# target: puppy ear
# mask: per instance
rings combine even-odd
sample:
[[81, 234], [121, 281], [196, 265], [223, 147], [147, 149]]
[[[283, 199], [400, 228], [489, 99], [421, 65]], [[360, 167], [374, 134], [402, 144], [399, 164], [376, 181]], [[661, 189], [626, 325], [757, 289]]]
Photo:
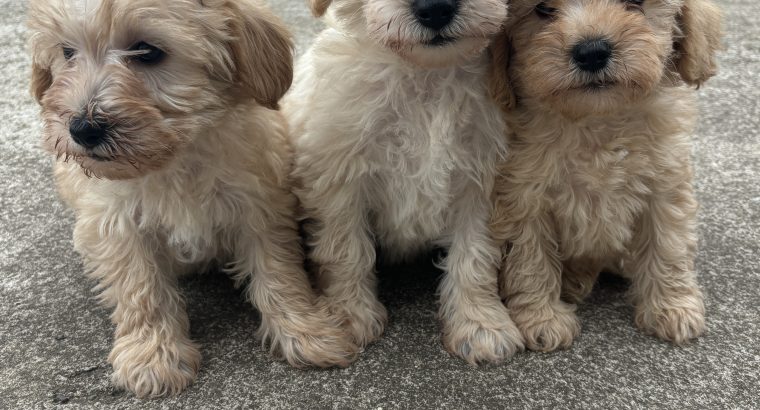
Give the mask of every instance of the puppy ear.
[[309, 0], [312, 13], [317, 17], [320, 17], [324, 15], [332, 1], [333, 0]]
[[511, 52], [511, 45], [508, 37], [506, 33], [502, 32], [493, 40], [489, 48], [490, 58], [490, 67], [489, 86], [492, 97], [503, 110], [510, 110], [516, 106], [516, 97], [509, 76], [509, 67]]
[[40, 104], [45, 92], [49, 89], [52, 84], [52, 75], [49, 69], [40, 65], [35, 62], [32, 66], [30, 89], [32, 95]]
[[234, 37], [230, 46], [236, 73], [236, 81], [242, 85], [244, 95], [252, 97], [263, 106], [273, 109], [278, 109], [278, 102], [291, 86], [293, 75], [293, 44], [289, 32], [274, 14], [262, 7], [257, 6], [251, 1], [226, 2], [231, 11], [230, 28]]
[[722, 17], [720, 9], [709, 0], [684, 0], [680, 16], [680, 28], [683, 36], [675, 43], [676, 57], [676, 68], [686, 84], [698, 86], [716, 74], [717, 68], [716, 53], [721, 47], [722, 29], [721, 25]]
[[29, 18], [26, 22], [31, 34], [28, 40], [28, 45], [32, 64], [31, 68], [30, 89], [31, 95], [40, 103], [46, 91], [51, 87], [53, 80], [50, 68], [53, 60], [50, 49], [43, 46], [44, 41], [41, 34], [41, 28], [45, 25], [40, 21], [46, 14], [44, 6], [48, 6], [48, 2], [43, 2], [36, 0], [29, 1]]

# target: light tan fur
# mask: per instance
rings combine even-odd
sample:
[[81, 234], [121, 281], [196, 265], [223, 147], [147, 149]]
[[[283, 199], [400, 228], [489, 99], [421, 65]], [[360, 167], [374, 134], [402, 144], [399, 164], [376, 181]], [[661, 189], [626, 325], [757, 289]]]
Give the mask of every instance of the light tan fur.
[[[321, 287], [335, 311], [346, 315], [346, 326], [360, 345], [371, 343], [383, 333], [388, 313], [377, 297], [375, 272], [376, 246], [390, 259], [397, 262], [438, 246], [448, 249], [447, 258], [440, 264], [445, 273], [440, 284], [440, 314], [444, 348], [471, 363], [504, 361], [523, 348], [521, 337], [498, 295], [497, 274], [500, 250], [489, 234], [490, 199], [497, 162], [505, 154], [504, 123], [499, 107], [490, 99], [487, 86], [488, 60], [484, 49], [499, 30], [508, 11], [505, 0], [460, 0], [453, 23], [438, 31], [424, 27], [414, 16], [411, 0], [315, 0], [311, 3], [316, 14], [328, 13], [328, 25], [297, 65], [294, 86], [282, 104], [292, 127], [297, 154], [295, 175], [303, 186], [297, 192], [306, 213], [311, 260], [315, 263]], [[451, 39], [444, 44], [430, 43], [439, 35]]]
[[[84, 257], [86, 269], [97, 282], [102, 301], [114, 307], [115, 341], [109, 360], [113, 366], [113, 382], [141, 397], [179, 393], [195, 379], [201, 359], [198, 347], [190, 338], [185, 302], [177, 287], [177, 276], [219, 264], [244, 288], [246, 296], [261, 312], [262, 322], [258, 333], [273, 353], [295, 366], [345, 366], [355, 357], [357, 348], [312, 290], [303, 268], [303, 256], [295, 216], [297, 201], [288, 184], [293, 159], [283, 115], [273, 109], [292, 79], [292, 45], [286, 30], [274, 16], [255, 0], [32, 0], [30, 6], [33, 94], [40, 103], [45, 124], [43, 146], [57, 157], [55, 172], [59, 193], [76, 212], [75, 247]], [[68, 130], [73, 115], [106, 120], [110, 131], [102, 144], [91, 148], [78, 145]], [[145, 41], [164, 49], [167, 57], [153, 65], [141, 63], [132, 47]], [[73, 51], [67, 60], [63, 47]]]
[[[715, 73], [714, 54], [720, 42], [720, 16], [715, 7], [705, 0], [646, 0], [641, 8], [620, 0], [550, 0], [543, 5], [557, 10], [551, 18], [540, 17], [534, 0], [515, 0], [504, 33], [492, 44], [492, 87], [496, 100], [502, 104], [510, 130], [509, 157], [503, 164], [495, 188], [494, 236], [505, 246], [501, 275], [502, 295], [530, 350], [549, 351], [570, 346], [580, 330], [574, 304], [589, 294], [600, 270], [613, 266], [633, 281], [630, 293], [636, 308], [636, 324], [646, 332], [680, 345], [702, 334], [705, 329], [703, 297], [695, 279], [694, 262], [697, 239], [695, 231], [697, 204], [693, 194], [689, 136], [696, 120], [695, 93], [682, 84], [678, 72], [689, 84], [700, 84]], [[596, 73], [583, 72], [573, 65], [570, 49], [582, 39], [602, 37], [611, 42], [614, 50], [608, 67]]]

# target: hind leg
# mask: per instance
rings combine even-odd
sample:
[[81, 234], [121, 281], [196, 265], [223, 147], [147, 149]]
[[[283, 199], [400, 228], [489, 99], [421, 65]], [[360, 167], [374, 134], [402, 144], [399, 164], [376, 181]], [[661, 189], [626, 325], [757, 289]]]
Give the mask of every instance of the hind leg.
[[563, 263], [562, 282], [561, 299], [569, 303], [577, 304], [586, 299], [593, 289], [602, 269], [602, 265], [591, 259], [575, 259]]

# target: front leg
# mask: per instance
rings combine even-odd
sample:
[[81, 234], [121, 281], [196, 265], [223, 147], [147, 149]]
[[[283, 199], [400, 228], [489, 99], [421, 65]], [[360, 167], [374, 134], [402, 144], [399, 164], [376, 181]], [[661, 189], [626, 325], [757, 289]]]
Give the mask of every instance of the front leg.
[[355, 342], [362, 348], [380, 337], [384, 330], [387, 319], [387, 311], [378, 299], [375, 272], [376, 253], [367, 218], [367, 210], [361, 195], [361, 184], [357, 182], [352, 184], [323, 186], [315, 183], [307, 185], [309, 190], [303, 192], [302, 201], [308, 215], [314, 221], [307, 227], [310, 244], [310, 257], [317, 267], [320, 287], [334, 313], [345, 318], [345, 326], [353, 336]]
[[108, 358], [114, 369], [113, 384], [131, 391], [139, 397], [149, 397], [178, 394], [194, 381], [198, 370], [201, 356], [197, 346], [189, 339], [189, 324], [184, 301], [178, 290], [176, 278], [168, 268], [170, 264], [159, 251], [165, 248], [155, 238], [142, 235], [129, 217], [122, 215], [111, 216], [109, 221], [103, 221], [105, 212], [100, 213], [93, 210], [81, 210], [76, 226], [74, 237], [76, 247], [84, 255], [87, 268], [92, 276], [99, 281], [98, 289], [102, 291], [101, 299], [110, 305], [116, 305], [111, 318], [116, 325], [114, 346]]
[[505, 360], [523, 348], [523, 341], [519, 331], [512, 321], [498, 294], [497, 269], [500, 253], [490, 236], [488, 226], [491, 208], [486, 194], [477, 185], [473, 184], [468, 187], [454, 206], [452, 228], [453, 236], [445, 266], [445, 275], [440, 286], [440, 315], [443, 326], [443, 339], [446, 349], [474, 365], [480, 362], [497, 362]]
[[647, 213], [642, 216], [633, 244], [631, 255], [625, 266], [625, 274], [633, 280], [631, 292], [636, 308], [636, 324], [644, 331], [676, 344], [683, 344], [701, 335], [705, 330], [705, 311], [702, 294], [697, 284], [694, 263], [697, 242], [695, 227], [697, 205], [690, 183], [684, 182], [677, 186], [662, 190], [662, 194], [654, 194]]
[[358, 349], [347, 332], [341, 328], [339, 317], [333, 316], [325, 303], [316, 297], [304, 268], [303, 252], [294, 215], [295, 199], [289, 192], [277, 192], [277, 198], [267, 202], [280, 204], [263, 219], [261, 211], [248, 212], [251, 217], [235, 240], [236, 246], [237, 262], [232, 269], [238, 273], [238, 280], [251, 280], [247, 289], [248, 298], [261, 312], [262, 323], [258, 333], [263, 342], [269, 344], [271, 352], [296, 367], [311, 365], [322, 367], [338, 366], [346, 367], [356, 358]]
[[543, 208], [541, 198], [529, 195], [536, 190], [531, 184], [524, 185], [512, 183], [511, 179], [499, 179], [494, 197], [495, 210], [491, 225], [492, 233], [496, 239], [504, 248], [504, 260], [501, 267], [501, 295], [505, 298], [512, 317], [524, 337], [528, 349], [546, 352], [569, 347], [580, 331], [580, 324], [575, 313], [575, 305], [568, 304], [560, 300], [562, 285], [562, 266], [550, 216]]

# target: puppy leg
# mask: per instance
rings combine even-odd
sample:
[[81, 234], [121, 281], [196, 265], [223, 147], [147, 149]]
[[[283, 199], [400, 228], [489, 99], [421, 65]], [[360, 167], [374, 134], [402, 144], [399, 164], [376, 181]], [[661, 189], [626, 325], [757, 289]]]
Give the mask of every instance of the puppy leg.
[[[236, 240], [238, 257], [234, 270], [246, 273], [237, 277], [242, 280], [253, 272], [247, 291], [248, 297], [261, 313], [262, 323], [258, 333], [264, 343], [268, 343], [273, 354], [296, 367], [311, 365], [322, 367], [338, 366], [347, 367], [356, 357], [358, 349], [347, 332], [341, 328], [340, 320], [331, 316], [326, 304], [318, 301], [303, 267], [303, 255], [294, 218], [290, 215], [269, 215], [263, 222], [265, 226], [257, 229], [258, 236], [249, 231], [242, 233]], [[263, 219], [259, 218], [249, 224], [261, 223]]]
[[543, 210], [549, 205], [543, 204], [543, 192], [548, 188], [535, 185], [535, 175], [551, 174], [550, 171], [535, 169], [532, 163], [518, 163], [523, 158], [532, 158], [528, 156], [515, 155], [509, 164], [501, 164], [502, 168], [494, 188], [494, 208], [491, 226], [492, 234], [499, 243], [506, 247], [500, 275], [501, 281], [501, 295], [505, 298], [512, 317], [525, 339], [526, 346], [531, 350], [548, 351], [569, 347], [580, 331], [580, 325], [575, 313], [575, 306], [562, 302], [560, 298], [562, 287], [561, 279], [562, 269], [555, 232], [550, 215]]
[[602, 270], [604, 265], [597, 262], [592, 259], [583, 258], [575, 260], [567, 261], [563, 264], [561, 299], [569, 303], [576, 304], [582, 302], [591, 292]]
[[440, 287], [441, 308], [440, 315], [443, 326], [443, 342], [447, 350], [473, 364], [481, 362], [498, 362], [510, 357], [516, 352], [523, 349], [522, 337], [498, 295], [497, 266], [500, 256], [499, 250], [489, 235], [488, 224], [491, 209], [486, 196], [478, 186], [473, 184], [463, 194], [461, 199], [456, 205], [455, 221], [452, 226], [453, 232], [453, 239], [446, 262], [446, 272]]
[[632, 279], [632, 295], [636, 308], [636, 323], [643, 331], [676, 344], [683, 344], [701, 335], [705, 331], [704, 307], [702, 294], [697, 284], [694, 269], [694, 262], [697, 241], [695, 231], [696, 212], [697, 206], [690, 183], [686, 182], [667, 190], [665, 194], [654, 194], [648, 212], [643, 216], [634, 242], [630, 260], [625, 265], [627, 273]]
[[509, 230], [514, 236], [510, 242], [511, 247], [502, 268], [502, 296], [505, 297], [513, 319], [523, 334], [527, 347], [532, 350], [548, 352], [561, 348], [568, 348], [580, 331], [580, 325], [575, 313], [576, 306], [560, 301], [562, 287], [561, 278], [562, 266], [553, 237], [548, 214], [539, 215], [513, 222]]
[[328, 189], [323, 192], [310, 192], [305, 198], [304, 204], [306, 208], [314, 210], [313, 218], [319, 221], [309, 228], [311, 241], [311, 260], [317, 265], [320, 287], [324, 293], [333, 312], [345, 318], [345, 324], [359, 346], [363, 347], [375, 340], [383, 333], [387, 318], [387, 311], [377, 298], [375, 271], [376, 253], [366, 217], [367, 212], [360, 200], [360, 184], [349, 184]]
[[109, 221], [103, 221], [103, 214], [81, 210], [75, 230], [75, 243], [78, 249], [85, 257], [87, 267], [93, 277], [99, 280], [102, 301], [116, 306], [111, 318], [116, 325], [114, 346], [108, 358], [114, 369], [113, 384], [131, 391], [139, 397], [147, 397], [178, 394], [194, 381], [199, 367], [200, 353], [197, 347], [189, 338], [189, 324], [184, 301], [177, 289], [176, 278], [170, 271], [160, 269], [170, 265], [167, 261], [161, 260], [156, 249], [163, 249], [156, 238], [147, 238], [138, 233], [132, 220], [125, 216], [115, 216]]

